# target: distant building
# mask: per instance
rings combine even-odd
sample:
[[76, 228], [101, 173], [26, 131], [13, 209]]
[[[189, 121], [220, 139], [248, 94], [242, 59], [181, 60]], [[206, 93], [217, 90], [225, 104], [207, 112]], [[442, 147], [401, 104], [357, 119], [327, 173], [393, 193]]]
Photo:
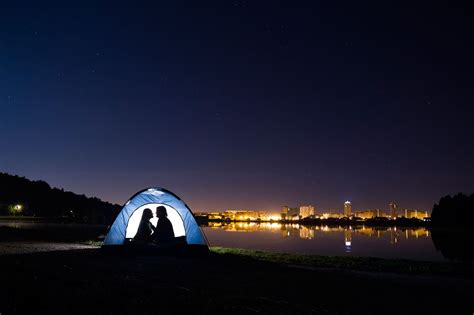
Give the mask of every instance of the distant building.
[[411, 218], [424, 219], [428, 217], [428, 212], [426, 211], [414, 210], [408, 209], [404, 209], [403, 213], [405, 218]]
[[300, 218], [299, 215], [299, 208], [297, 207], [291, 207], [293, 208], [289, 208], [288, 215], [290, 220], [298, 220]]
[[393, 218], [397, 218], [398, 216], [398, 204], [394, 202], [392, 202], [389, 204], [390, 212], [390, 217]]
[[266, 215], [266, 213], [257, 211], [249, 210], [242, 210], [230, 209], [224, 212], [224, 216], [232, 220], [241, 221], [252, 221], [256, 220], [261, 219], [261, 217]]
[[344, 216], [346, 216], [347, 217], [352, 215], [352, 206], [350, 201], [346, 201], [344, 204]]
[[211, 220], [219, 220], [223, 219], [223, 216], [221, 212], [217, 212], [213, 211], [215, 212], [209, 212], [208, 214], [208, 218]]
[[300, 218], [305, 218], [310, 217], [315, 215], [315, 210], [314, 206], [310, 205], [306, 205], [308, 206], [300, 206], [299, 210], [299, 214]]
[[297, 220], [299, 219], [300, 209], [297, 207], [293, 207], [283, 206], [282, 209], [281, 215], [283, 220]]
[[343, 217], [344, 216], [339, 213], [329, 212], [324, 212], [326, 213], [322, 213], [320, 216], [321, 219], [338, 219]]
[[287, 220], [288, 216], [289, 208], [288, 206], [283, 206], [281, 212], [281, 216], [282, 220]]
[[359, 217], [363, 219], [370, 219], [383, 216], [383, 215], [380, 210], [381, 209], [374, 209], [372, 210], [366, 210], [358, 211], [355, 213], [357, 218], [358, 217]]
[[211, 220], [249, 221], [273, 221], [278, 220], [281, 218], [275, 213], [272, 214], [266, 211], [242, 210], [237, 210], [232, 209], [222, 212], [211, 212], [207, 213], [207, 217]]

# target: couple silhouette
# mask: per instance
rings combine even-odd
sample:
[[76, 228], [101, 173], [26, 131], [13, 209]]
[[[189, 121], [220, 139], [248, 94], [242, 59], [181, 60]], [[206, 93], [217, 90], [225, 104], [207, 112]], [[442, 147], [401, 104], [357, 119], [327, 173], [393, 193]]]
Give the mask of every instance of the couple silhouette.
[[156, 228], [150, 221], [153, 217], [153, 213], [151, 209], [148, 208], [144, 209], [140, 223], [136, 234], [133, 239], [133, 242], [138, 244], [155, 243], [162, 243], [173, 240], [175, 237], [173, 227], [171, 222], [167, 216], [167, 209], [163, 206], [158, 206], [156, 209], [156, 214], [158, 221]]

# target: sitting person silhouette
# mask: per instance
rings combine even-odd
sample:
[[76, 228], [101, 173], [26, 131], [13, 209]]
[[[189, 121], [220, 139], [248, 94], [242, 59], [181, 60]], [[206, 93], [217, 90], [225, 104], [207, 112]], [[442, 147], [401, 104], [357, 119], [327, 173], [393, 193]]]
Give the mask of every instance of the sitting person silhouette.
[[148, 242], [155, 229], [153, 225], [150, 221], [153, 217], [153, 213], [151, 209], [147, 208], [143, 210], [143, 212], [139, 226], [137, 232], [132, 241], [135, 243], [140, 244], [144, 244]]
[[167, 209], [163, 206], [159, 206], [156, 210], [156, 214], [158, 218], [158, 222], [156, 226], [155, 231], [152, 238], [155, 243], [161, 243], [173, 240], [175, 236], [173, 228], [171, 221], [167, 217]]

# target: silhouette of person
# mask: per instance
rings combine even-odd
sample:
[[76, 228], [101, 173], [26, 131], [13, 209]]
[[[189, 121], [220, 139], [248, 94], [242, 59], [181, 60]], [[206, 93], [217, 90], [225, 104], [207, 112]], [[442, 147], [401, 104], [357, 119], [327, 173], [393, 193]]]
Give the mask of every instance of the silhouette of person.
[[167, 218], [167, 211], [165, 207], [163, 206], [159, 206], [156, 210], [156, 214], [158, 218], [158, 222], [152, 239], [158, 243], [169, 241], [172, 240], [176, 237], [175, 236], [173, 228], [171, 221]]
[[143, 210], [143, 212], [139, 226], [136, 234], [133, 239], [133, 242], [138, 243], [145, 243], [150, 240], [150, 236], [152, 235], [154, 231], [154, 227], [152, 223], [150, 221], [151, 218], [153, 218], [153, 213], [151, 209], [147, 208]]

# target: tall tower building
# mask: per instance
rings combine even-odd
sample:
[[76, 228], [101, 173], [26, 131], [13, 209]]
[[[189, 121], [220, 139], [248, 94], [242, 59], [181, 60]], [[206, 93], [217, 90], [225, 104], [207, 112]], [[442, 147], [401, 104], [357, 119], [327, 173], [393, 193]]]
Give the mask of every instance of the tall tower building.
[[394, 202], [392, 202], [389, 204], [390, 210], [390, 216], [393, 220], [393, 218], [397, 218], [398, 214], [398, 204]]
[[281, 212], [281, 218], [284, 220], [290, 219], [288, 217], [289, 211], [289, 207], [287, 206], [283, 206]]
[[352, 206], [350, 201], [346, 201], [344, 204], [344, 216], [351, 216], [352, 214]]
[[299, 211], [299, 215], [301, 218], [305, 218], [310, 217], [315, 215], [315, 207], [312, 205], [309, 205], [305, 206], [300, 206]]

